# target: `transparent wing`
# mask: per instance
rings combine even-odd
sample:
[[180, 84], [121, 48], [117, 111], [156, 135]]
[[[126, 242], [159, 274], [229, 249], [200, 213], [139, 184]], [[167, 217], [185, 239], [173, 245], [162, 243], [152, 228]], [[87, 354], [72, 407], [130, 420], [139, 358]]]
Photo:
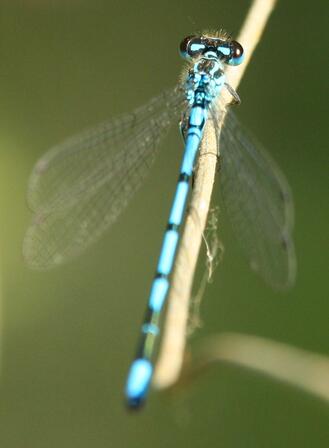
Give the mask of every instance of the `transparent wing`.
[[292, 285], [295, 279], [296, 269], [295, 251], [291, 234], [294, 220], [294, 210], [291, 190], [285, 177], [277, 165], [270, 156], [241, 126], [232, 111], [228, 110], [220, 137], [221, 169], [220, 173], [222, 194], [226, 210], [240, 244], [244, 249], [250, 261], [251, 268], [256, 271], [273, 287], [283, 289]]
[[148, 173], [156, 155], [159, 141], [173, 121], [178, 118], [185, 98], [178, 87], [152, 99], [149, 103], [130, 114], [99, 125], [92, 129], [67, 140], [49, 150], [37, 163], [31, 175], [28, 190], [28, 202], [35, 215], [33, 221], [26, 234], [23, 246], [23, 253], [30, 266], [37, 269], [47, 269], [59, 264], [79, 254], [102, 235], [105, 230], [112, 224], [123, 210]]

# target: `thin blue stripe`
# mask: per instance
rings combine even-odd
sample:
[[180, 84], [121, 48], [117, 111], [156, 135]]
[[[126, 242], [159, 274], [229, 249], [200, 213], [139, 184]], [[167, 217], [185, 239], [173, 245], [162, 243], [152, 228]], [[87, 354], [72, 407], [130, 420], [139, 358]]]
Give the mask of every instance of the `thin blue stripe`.
[[159, 331], [159, 327], [156, 325], [151, 323], [147, 323], [142, 325], [142, 332], [145, 333], [150, 333], [154, 335], [158, 335]]
[[169, 276], [173, 264], [175, 252], [177, 247], [178, 239], [179, 236], [177, 230], [168, 230], [165, 234], [162, 247], [157, 269], [158, 272]]
[[200, 126], [202, 123], [205, 117], [204, 111], [205, 112], [204, 108], [200, 106], [196, 106], [192, 108], [190, 117], [189, 121], [190, 125], [195, 126]]
[[149, 301], [149, 305], [152, 310], [158, 314], [161, 310], [166, 297], [167, 292], [169, 287], [169, 283], [167, 279], [165, 278], [156, 278], [153, 282], [150, 295]]
[[189, 175], [189, 176], [192, 174], [194, 163], [195, 158], [198, 148], [200, 140], [199, 136], [192, 134], [194, 135], [188, 135], [186, 142], [186, 149], [184, 154], [183, 161], [181, 167], [181, 173], [185, 173]]
[[183, 214], [185, 207], [187, 197], [189, 188], [189, 186], [188, 182], [182, 181], [183, 182], [178, 182], [175, 196], [169, 218], [169, 223], [172, 224], [180, 225], [182, 221]]

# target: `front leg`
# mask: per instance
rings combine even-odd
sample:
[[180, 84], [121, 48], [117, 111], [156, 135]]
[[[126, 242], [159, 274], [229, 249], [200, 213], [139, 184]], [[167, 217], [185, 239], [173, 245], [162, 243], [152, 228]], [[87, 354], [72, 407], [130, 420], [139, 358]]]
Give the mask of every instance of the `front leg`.
[[235, 104], [239, 105], [241, 102], [241, 100], [238, 94], [231, 85], [225, 82], [225, 84], [224, 84], [227, 90], [232, 97], [233, 99], [231, 103], [229, 103], [233, 105]]
[[185, 113], [184, 114], [182, 117], [180, 122], [179, 123], [179, 127], [181, 135], [183, 139], [185, 145], [186, 139], [186, 137], [188, 129], [188, 115], [189, 114]]

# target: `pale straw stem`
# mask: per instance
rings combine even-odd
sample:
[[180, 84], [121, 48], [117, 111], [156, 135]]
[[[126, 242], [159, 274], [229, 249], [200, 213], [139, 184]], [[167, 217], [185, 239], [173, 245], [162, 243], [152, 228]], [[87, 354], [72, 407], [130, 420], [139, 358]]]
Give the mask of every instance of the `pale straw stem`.
[[272, 379], [287, 383], [319, 398], [327, 402], [329, 401], [329, 358], [324, 355], [310, 352], [282, 343], [255, 336], [233, 333], [227, 333], [207, 338], [197, 349], [198, 356], [194, 358], [193, 366], [186, 370], [182, 382], [187, 381], [220, 362], [228, 363], [252, 370], [267, 376]]
[[[216, 137], [212, 123], [208, 119], [200, 148], [199, 159], [195, 171], [193, 190], [182, 236], [176, 259], [175, 267], [171, 281], [171, 287], [168, 300], [168, 307], [162, 343], [153, 381], [153, 385], [158, 388], [167, 388], [176, 382], [180, 374], [185, 350], [187, 326], [190, 300], [194, 275], [196, 267], [204, 230], [206, 225], [217, 165], [217, 150]], [[245, 21], [239, 36], [237, 40], [241, 43], [245, 50], [245, 60], [239, 67], [230, 67], [225, 71], [229, 83], [235, 90], [237, 88], [256, 46], [260, 39], [270, 15], [276, 2], [275, 0], [254, 0]]]

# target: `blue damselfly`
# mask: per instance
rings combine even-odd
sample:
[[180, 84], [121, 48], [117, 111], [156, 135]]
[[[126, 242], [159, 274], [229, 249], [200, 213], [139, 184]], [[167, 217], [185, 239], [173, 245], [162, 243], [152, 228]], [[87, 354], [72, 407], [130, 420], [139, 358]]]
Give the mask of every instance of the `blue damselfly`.
[[283, 288], [292, 285], [295, 274], [295, 258], [291, 232], [293, 224], [293, 204], [288, 184], [278, 167], [264, 150], [257, 149], [253, 139], [241, 127], [231, 110], [226, 110], [219, 100], [222, 90], [227, 89], [235, 103], [240, 101], [236, 92], [227, 84], [224, 71], [225, 65], [239, 65], [243, 60], [243, 47], [224, 32], [187, 37], [180, 44], [180, 54], [189, 64], [183, 81], [176, 87], [164, 92], [130, 114], [103, 123], [52, 148], [37, 162], [30, 179], [28, 193], [29, 206], [36, 214], [24, 240], [24, 255], [30, 265], [38, 270], [56, 266], [81, 253], [85, 248], [98, 239], [122, 212], [152, 167], [161, 140], [171, 123], [180, 121], [185, 147], [176, 190], [149, 298], [146, 315], [141, 331], [141, 339], [136, 357], [131, 366], [126, 387], [126, 395], [129, 407], [138, 407], [145, 399], [153, 373], [154, 342], [159, 331], [159, 319], [170, 285], [170, 275], [172, 271], [192, 175], [206, 120], [211, 117], [214, 127], [218, 126], [225, 109], [225, 121], [218, 134], [217, 144], [220, 148], [221, 170], [221, 189], [228, 214], [253, 268], [259, 272], [268, 283], [275, 287]]

